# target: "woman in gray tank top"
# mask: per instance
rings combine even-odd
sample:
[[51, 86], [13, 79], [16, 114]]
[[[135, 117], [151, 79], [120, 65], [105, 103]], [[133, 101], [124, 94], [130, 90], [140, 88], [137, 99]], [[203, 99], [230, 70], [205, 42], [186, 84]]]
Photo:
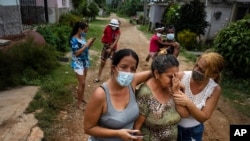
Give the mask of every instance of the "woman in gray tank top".
[[122, 49], [117, 52], [113, 58], [112, 62], [111, 73], [111, 78], [105, 82], [93, 92], [92, 96], [88, 103], [86, 107], [84, 118], [84, 127], [85, 133], [90, 134], [89, 140], [94, 141], [118, 141], [138, 139], [142, 137], [133, 136], [134, 133], [139, 132], [138, 130], [133, 130], [134, 122], [139, 115], [139, 109], [135, 99], [134, 91], [137, 85], [145, 81], [151, 77], [151, 71], [146, 71], [138, 73], [135, 73], [139, 62], [138, 56], [133, 50], [129, 49]]

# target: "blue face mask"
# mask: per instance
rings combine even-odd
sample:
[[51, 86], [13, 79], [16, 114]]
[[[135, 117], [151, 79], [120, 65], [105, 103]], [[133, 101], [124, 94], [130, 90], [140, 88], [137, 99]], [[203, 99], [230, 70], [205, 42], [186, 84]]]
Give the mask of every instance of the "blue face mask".
[[167, 33], [167, 40], [172, 40], [170, 41], [174, 40], [175, 36], [173, 33], [169, 33], [168, 35]]
[[116, 79], [118, 83], [122, 86], [128, 86], [132, 81], [134, 77], [134, 73], [128, 72], [118, 71], [118, 75]]
[[86, 33], [85, 32], [81, 32], [81, 37], [86, 38]]

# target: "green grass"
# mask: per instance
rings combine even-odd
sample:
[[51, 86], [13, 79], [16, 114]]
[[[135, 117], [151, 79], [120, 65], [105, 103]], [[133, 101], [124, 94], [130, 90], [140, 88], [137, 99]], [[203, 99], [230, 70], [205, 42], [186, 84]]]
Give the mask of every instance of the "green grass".
[[225, 75], [225, 73], [221, 83], [223, 92], [223, 97], [231, 101], [230, 103], [239, 111], [248, 116], [249, 118], [250, 116], [249, 110], [250, 108], [250, 81], [246, 79], [238, 79], [233, 77], [229, 75]]
[[153, 33], [148, 31], [148, 26], [150, 25], [137, 25], [138, 29], [143, 32], [146, 37], [146, 38], [150, 40], [151, 36], [152, 38]]
[[[53, 127], [54, 124], [58, 124], [60, 121], [57, 120], [57, 116], [60, 111], [68, 109], [66, 108], [73, 104], [74, 96], [72, 92], [77, 84], [77, 80], [75, 74], [70, 66], [70, 62], [66, 63], [63, 63], [54, 71], [48, 75], [39, 78], [35, 80], [31, 80], [29, 84], [33, 84], [38, 85], [41, 87], [34, 97], [33, 101], [29, 105], [26, 110], [26, 113], [35, 113], [35, 117], [38, 119], [38, 123], [39, 127], [41, 127], [44, 132], [44, 140], [50, 140], [53, 136], [56, 131]], [[104, 28], [108, 23], [108, 20], [96, 20], [89, 23], [89, 30], [87, 34], [87, 38], [96, 37], [96, 40], [94, 44], [91, 49], [100, 52], [102, 48], [101, 39]], [[90, 63], [94, 65], [99, 56], [91, 56], [92, 59]]]
[[50, 136], [53, 135], [53, 124], [60, 110], [66, 110], [67, 106], [73, 103], [73, 99], [74, 99], [73, 95], [71, 91], [73, 87], [77, 84], [77, 80], [75, 79], [75, 75], [68, 63], [67, 64], [63, 64], [49, 75], [45, 76], [40, 82], [40, 86], [41, 88], [35, 96], [32, 102], [31, 102], [26, 110], [27, 113], [34, 113], [35, 111], [35, 116], [38, 120], [38, 124], [43, 130], [45, 134], [45, 139]]
[[87, 34], [87, 38], [95, 37], [96, 39], [96, 40], [91, 48], [92, 50], [99, 51], [101, 50], [103, 46], [101, 42], [101, 40], [105, 26], [109, 23], [109, 20], [95, 20], [89, 23], [89, 29]]

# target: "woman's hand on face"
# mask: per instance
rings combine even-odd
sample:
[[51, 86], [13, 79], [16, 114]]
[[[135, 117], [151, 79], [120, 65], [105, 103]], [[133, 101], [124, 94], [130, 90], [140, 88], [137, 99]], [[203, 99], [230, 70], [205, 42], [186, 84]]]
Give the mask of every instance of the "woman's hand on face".
[[179, 77], [178, 79], [174, 73], [171, 83], [172, 83], [172, 87], [171, 87], [173, 95], [174, 94], [180, 93], [180, 92], [183, 88], [180, 82]]

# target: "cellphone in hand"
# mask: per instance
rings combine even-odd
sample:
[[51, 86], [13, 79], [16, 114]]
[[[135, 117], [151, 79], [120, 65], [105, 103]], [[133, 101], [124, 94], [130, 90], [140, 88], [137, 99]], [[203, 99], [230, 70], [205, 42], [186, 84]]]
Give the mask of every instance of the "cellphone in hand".
[[140, 135], [135, 135], [137, 139], [143, 139], [144, 136]]
[[93, 37], [91, 43], [92, 43], [96, 40], [95, 36], [94, 39]]
[[138, 138], [136, 139], [143, 139], [144, 135], [143, 137], [143, 134], [134, 134], [132, 135]]

